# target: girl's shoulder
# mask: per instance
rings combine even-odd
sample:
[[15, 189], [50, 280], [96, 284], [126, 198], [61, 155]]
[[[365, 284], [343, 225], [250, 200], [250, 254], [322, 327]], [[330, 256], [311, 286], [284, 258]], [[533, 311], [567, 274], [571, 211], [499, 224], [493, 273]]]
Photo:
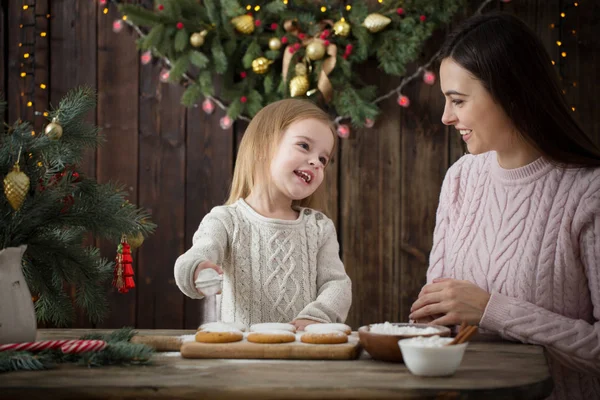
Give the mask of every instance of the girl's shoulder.
[[489, 164], [491, 157], [495, 156], [495, 152], [488, 152], [478, 155], [466, 154], [462, 156], [448, 169], [447, 174], [452, 177], [459, 177], [461, 176], [466, 177], [470, 175], [477, 175], [489, 169]]

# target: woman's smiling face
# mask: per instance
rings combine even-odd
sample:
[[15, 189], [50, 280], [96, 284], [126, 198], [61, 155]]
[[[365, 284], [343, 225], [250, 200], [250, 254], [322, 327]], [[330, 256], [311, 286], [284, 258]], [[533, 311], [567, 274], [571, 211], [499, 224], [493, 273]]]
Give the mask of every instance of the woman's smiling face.
[[496, 103], [490, 94], [483, 86], [479, 80], [475, 78], [465, 69], [449, 57], [442, 61], [440, 68], [440, 80], [441, 88], [446, 100], [442, 121], [445, 125], [452, 125], [459, 131], [471, 154], [479, 154], [491, 151], [503, 152], [509, 150], [513, 144], [516, 137], [514, 125], [502, 107]]

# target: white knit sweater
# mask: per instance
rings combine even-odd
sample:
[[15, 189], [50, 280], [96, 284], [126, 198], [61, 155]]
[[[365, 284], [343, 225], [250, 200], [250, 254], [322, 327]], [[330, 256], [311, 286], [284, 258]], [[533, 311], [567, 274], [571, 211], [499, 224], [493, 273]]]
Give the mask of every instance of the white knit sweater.
[[203, 298], [195, 289], [193, 277], [196, 265], [207, 260], [221, 266], [224, 272], [221, 306], [221, 319], [226, 322], [240, 322], [248, 325], [265, 322], [289, 322], [297, 318], [304, 318], [322, 322], [345, 322], [352, 301], [351, 282], [339, 257], [339, 248], [334, 223], [322, 213], [308, 208], [300, 208], [298, 220], [283, 220], [266, 218], [255, 211], [241, 198], [232, 205], [215, 207], [205, 216], [193, 238], [193, 246], [177, 259], [175, 265], [175, 280], [181, 291], [191, 298]]

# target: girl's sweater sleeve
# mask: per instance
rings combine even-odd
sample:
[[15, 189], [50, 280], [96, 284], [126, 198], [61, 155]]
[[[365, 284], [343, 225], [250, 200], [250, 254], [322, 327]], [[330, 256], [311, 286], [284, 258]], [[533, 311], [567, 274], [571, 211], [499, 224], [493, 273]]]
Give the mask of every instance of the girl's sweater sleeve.
[[482, 328], [491, 330], [511, 339], [533, 344], [543, 345], [554, 358], [569, 367], [578, 371], [600, 377], [600, 195], [597, 191], [583, 202], [583, 206], [575, 216], [573, 223], [574, 239], [578, 243], [580, 258], [587, 277], [588, 288], [593, 306], [593, 321], [569, 318], [525, 301], [505, 296], [493, 292], [480, 324]]
[[324, 226], [323, 241], [319, 249], [317, 256], [317, 296], [316, 300], [308, 304], [300, 313], [297, 317], [299, 319], [309, 319], [325, 323], [334, 322], [344, 322], [347, 317], [352, 301], [352, 286], [350, 278], [346, 273], [342, 262], [339, 255], [339, 246], [334, 224], [331, 220], [327, 219]]
[[196, 266], [203, 261], [209, 261], [218, 265], [222, 263], [228, 250], [229, 234], [233, 225], [232, 218], [228, 211], [223, 207], [215, 207], [210, 213], [205, 216], [193, 237], [192, 247], [183, 254], [179, 256], [175, 263], [174, 272], [176, 284], [183, 293], [191, 298], [200, 299], [204, 297], [196, 291], [195, 284], [193, 279]]

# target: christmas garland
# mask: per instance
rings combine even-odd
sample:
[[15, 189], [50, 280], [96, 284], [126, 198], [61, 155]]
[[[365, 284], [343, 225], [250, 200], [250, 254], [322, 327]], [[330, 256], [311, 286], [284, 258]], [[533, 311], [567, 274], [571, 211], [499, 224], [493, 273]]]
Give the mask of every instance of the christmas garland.
[[[368, 125], [379, 113], [376, 87], [363, 84], [356, 69], [372, 58], [387, 75], [405, 76], [407, 64], [417, 59], [425, 40], [439, 27], [447, 23], [463, 4], [465, 0], [410, 0], [380, 1], [375, 9], [369, 9], [365, 2], [293, 0], [274, 0], [242, 5], [236, 0], [206, 0], [201, 3], [194, 0], [158, 0], [153, 10], [130, 4], [120, 4], [120, 9], [129, 24], [140, 33], [139, 48], [145, 51], [141, 62], [149, 61], [153, 56], [165, 59], [171, 68], [160, 73], [161, 81], [182, 82], [186, 87], [181, 100], [183, 105], [192, 106], [204, 96], [203, 109], [207, 112], [214, 110], [214, 102], [227, 110], [227, 117], [222, 119], [222, 128], [228, 128], [236, 117], [247, 120], [266, 104], [287, 97], [307, 98], [319, 103], [335, 115], [348, 117], [355, 126]], [[222, 91], [217, 99], [213, 78], [220, 74]]]
[[[154, 350], [147, 345], [136, 343], [130, 343], [131, 338], [136, 334], [131, 328], [123, 328], [108, 334], [85, 335], [81, 339], [82, 346], [74, 347], [74, 346], [54, 348], [50, 342], [35, 342], [20, 348], [34, 348], [36, 344], [41, 351], [14, 351], [10, 350], [4, 351], [0, 350], [0, 373], [4, 372], [24, 370], [41, 370], [55, 368], [58, 364], [69, 363], [76, 363], [83, 366], [94, 367], [109, 365], [144, 365], [149, 363]], [[97, 347], [98, 342], [102, 342], [102, 348], [98, 352]], [[84, 346], [90, 343], [93, 345]]]

